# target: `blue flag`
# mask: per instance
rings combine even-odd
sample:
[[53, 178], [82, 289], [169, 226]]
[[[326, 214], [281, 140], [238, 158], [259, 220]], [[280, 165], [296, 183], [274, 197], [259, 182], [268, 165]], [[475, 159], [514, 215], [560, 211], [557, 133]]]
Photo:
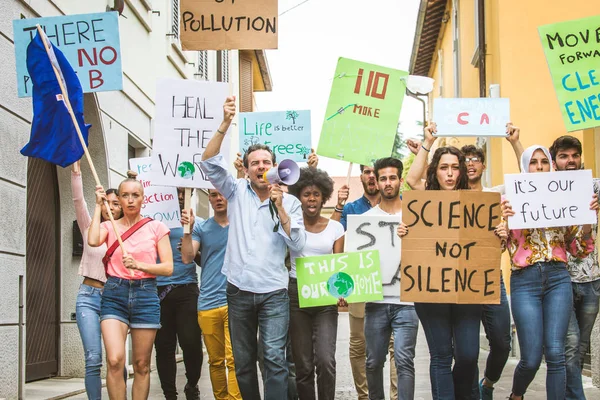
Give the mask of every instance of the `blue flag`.
[[83, 92], [79, 79], [71, 66], [60, 50], [52, 45], [47, 53], [44, 42], [50, 43], [46, 35], [42, 38], [39, 32], [27, 47], [27, 69], [33, 83], [33, 119], [29, 143], [20, 152], [25, 156], [39, 158], [63, 167], [69, 166], [83, 156], [84, 151], [66, 104], [58, 81], [53, 66], [58, 70], [73, 111], [87, 146], [89, 125], [85, 124], [83, 116]]

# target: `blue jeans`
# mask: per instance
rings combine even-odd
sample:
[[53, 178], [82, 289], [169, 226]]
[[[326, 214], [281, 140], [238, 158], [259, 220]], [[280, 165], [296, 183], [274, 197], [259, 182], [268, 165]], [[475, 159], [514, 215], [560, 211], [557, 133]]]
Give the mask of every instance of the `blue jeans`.
[[265, 400], [279, 400], [286, 399], [288, 394], [288, 370], [286, 360], [286, 342], [288, 334], [289, 318], [289, 300], [287, 290], [283, 289], [268, 293], [254, 293], [243, 291], [228, 282], [226, 290], [229, 310], [229, 325], [237, 379], [242, 397], [246, 399], [260, 399], [257, 369], [257, 330], [260, 334], [260, 340], [263, 348], [264, 368], [264, 388]]
[[[479, 337], [482, 305], [466, 304], [443, 304], [415, 303], [415, 309], [425, 332], [430, 354], [430, 376], [433, 400], [455, 400], [472, 399], [472, 384], [478, 373]], [[455, 366], [452, 368], [453, 357]]]
[[111, 319], [116, 319], [128, 325], [130, 329], [160, 329], [160, 305], [157, 290], [156, 279], [152, 278], [136, 279], [130, 280], [109, 276], [104, 287], [101, 304], [101, 315], [100, 320]]
[[[501, 300], [500, 304], [486, 304], [482, 305], [482, 318], [481, 318], [489, 345], [490, 351], [486, 363], [486, 368], [483, 376], [491, 383], [495, 383], [499, 381], [503, 370], [510, 354], [511, 346], [511, 326], [510, 311], [504, 283], [501, 277]], [[479, 379], [477, 375], [473, 385], [473, 392], [475, 396], [479, 396]]]
[[100, 322], [100, 312], [102, 293], [102, 289], [82, 284], [81, 283], [76, 301], [76, 319], [83, 345], [85, 357], [85, 388], [89, 400], [97, 400], [101, 399], [101, 392], [102, 386], [100, 373], [102, 365], [102, 348]]
[[599, 311], [600, 285], [600, 279], [593, 282], [581, 283], [572, 283], [574, 306], [571, 314], [566, 341], [566, 347], [565, 352], [567, 377], [566, 400], [585, 399], [582, 384], [582, 370], [584, 358], [590, 343], [590, 338], [593, 326]]
[[364, 331], [366, 343], [366, 374], [370, 400], [385, 400], [383, 370], [388, 351], [391, 334], [394, 334], [394, 356], [397, 374], [398, 400], [413, 399], [415, 388], [415, 376], [414, 361], [419, 321], [414, 306], [410, 305], [387, 304], [383, 303], [365, 303], [365, 318]]
[[519, 396], [524, 395], [535, 376], [544, 354], [547, 366], [546, 391], [548, 400], [564, 400], [566, 384], [565, 351], [565, 341], [573, 302], [570, 276], [563, 262], [542, 262], [511, 272], [511, 299], [512, 311], [517, 331], [521, 355], [521, 359], [514, 372], [512, 394]]

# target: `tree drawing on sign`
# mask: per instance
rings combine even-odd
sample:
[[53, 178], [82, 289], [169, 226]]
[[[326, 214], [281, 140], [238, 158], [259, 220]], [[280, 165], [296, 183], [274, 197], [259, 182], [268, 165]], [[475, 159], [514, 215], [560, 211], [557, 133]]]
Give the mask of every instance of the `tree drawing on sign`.
[[302, 146], [302, 148], [300, 150], [300, 154], [304, 155], [303, 156], [303, 159], [306, 159], [308, 154], [310, 154], [311, 151], [310, 148], [306, 147], [307, 146]]
[[251, 137], [244, 140], [244, 145], [246, 146], [250, 146], [258, 143], [259, 141], [259, 137], [257, 136], [251, 136]]
[[296, 119], [300, 116], [299, 115], [296, 111], [287, 111], [286, 114], [286, 119], [289, 120], [291, 119], [293, 124], [295, 124]]

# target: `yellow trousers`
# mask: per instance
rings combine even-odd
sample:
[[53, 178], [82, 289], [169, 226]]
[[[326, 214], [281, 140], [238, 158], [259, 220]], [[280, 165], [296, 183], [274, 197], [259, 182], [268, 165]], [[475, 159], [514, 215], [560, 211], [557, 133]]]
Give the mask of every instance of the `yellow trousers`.
[[242, 400], [235, 373], [235, 368], [230, 337], [228, 319], [228, 307], [224, 306], [214, 309], [202, 311], [198, 311], [198, 322], [202, 332], [209, 359], [208, 361], [209, 365], [210, 377], [215, 400]]

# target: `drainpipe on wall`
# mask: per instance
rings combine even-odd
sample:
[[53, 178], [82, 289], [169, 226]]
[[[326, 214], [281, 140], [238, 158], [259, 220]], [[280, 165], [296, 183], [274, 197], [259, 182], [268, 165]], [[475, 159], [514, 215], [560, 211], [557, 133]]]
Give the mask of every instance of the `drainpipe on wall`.
[[485, 16], [485, 10], [484, 8], [485, 0], [476, 0], [478, 3], [478, 25], [479, 61], [479, 81], [480, 97], [486, 97], [486, 57]]

